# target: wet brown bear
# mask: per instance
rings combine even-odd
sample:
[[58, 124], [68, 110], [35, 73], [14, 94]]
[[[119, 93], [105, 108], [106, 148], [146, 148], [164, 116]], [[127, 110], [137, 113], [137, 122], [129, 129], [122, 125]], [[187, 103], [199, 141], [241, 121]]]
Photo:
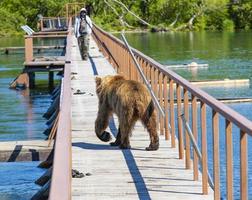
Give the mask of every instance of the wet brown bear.
[[130, 80], [126, 80], [123, 76], [117, 75], [113, 76], [108, 76], [101, 78], [96, 76], [96, 91], [99, 101], [99, 107], [98, 114], [97, 118], [95, 122], [95, 130], [97, 137], [103, 141], [108, 142], [111, 138], [111, 134], [105, 131], [107, 127], [109, 122], [109, 117], [114, 113], [118, 116], [119, 122], [119, 129], [117, 137], [115, 142], [111, 143], [112, 146], [118, 146], [123, 149], [130, 148], [130, 143], [129, 138], [137, 120], [141, 120], [141, 121], [146, 128], [149, 133], [150, 139], [150, 145], [145, 150], [157, 150], [159, 147], [159, 140], [157, 132], [156, 113], [153, 102], [149, 93], [146, 87], [142, 84], [138, 82]]

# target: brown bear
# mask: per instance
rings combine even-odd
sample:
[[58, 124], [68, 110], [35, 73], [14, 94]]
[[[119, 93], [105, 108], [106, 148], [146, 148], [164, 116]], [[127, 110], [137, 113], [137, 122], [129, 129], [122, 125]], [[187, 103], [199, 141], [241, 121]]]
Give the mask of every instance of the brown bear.
[[145, 149], [149, 151], [159, 149], [159, 138], [157, 132], [156, 111], [153, 102], [149, 93], [145, 85], [135, 81], [131, 80], [126, 80], [123, 76], [117, 75], [113, 76], [109, 75], [102, 78], [96, 76], [96, 92], [98, 97], [99, 103], [99, 108], [97, 118], [95, 122], [95, 130], [97, 137], [101, 140], [106, 142], [111, 140], [111, 134], [105, 131], [108, 126], [109, 122], [109, 118], [114, 112], [118, 117], [119, 123], [119, 127], [117, 137], [115, 142], [111, 143], [112, 146], [118, 146], [122, 149], [130, 148], [130, 143], [129, 138], [137, 120], [141, 120], [141, 121], [146, 128], [149, 133], [150, 139], [150, 145]]

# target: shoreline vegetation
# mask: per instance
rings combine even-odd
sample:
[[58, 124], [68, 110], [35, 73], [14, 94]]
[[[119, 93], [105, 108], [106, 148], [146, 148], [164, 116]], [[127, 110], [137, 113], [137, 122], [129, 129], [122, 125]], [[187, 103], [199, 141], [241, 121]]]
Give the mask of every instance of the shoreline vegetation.
[[2, 0], [0, 3], [0, 37], [15, 35], [24, 35], [20, 27], [26, 24], [37, 31], [38, 15], [47, 16], [56, 16], [55, 13], [59, 13], [66, 3], [82, 2], [85, 3], [93, 20], [97, 25], [110, 32], [119, 32], [123, 29], [128, 32], [144, 32], [149, 31], [153, 32], [176, 31], [199, 31], [206, 30], [223, 31], [247, 30], [252, 29], [252, 0], [141, 0], [137, 1], [125, 0], [88, 0], [84, 1], [64, 0], [35, 0], [31, 1], [21, 0]]

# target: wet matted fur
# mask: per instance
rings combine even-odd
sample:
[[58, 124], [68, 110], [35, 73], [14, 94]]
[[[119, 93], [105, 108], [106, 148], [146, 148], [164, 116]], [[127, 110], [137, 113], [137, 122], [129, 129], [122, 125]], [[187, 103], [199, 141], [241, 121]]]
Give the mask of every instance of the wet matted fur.
[[117, 137], [115, 142], [110, 144], [114, 146], [118, 146], [123, 149], [130, 148], [130, 143], [129, 138], [137, 120], [140, 120], [145, 127], [146, 127], [150, 137], [150, 144], [145, 150], [157, 150], [159, 147], [159, 138], [157, 132], [156, 111], [153, 102], [149, 93], [145, 85], [135, 81], [130, 80], [126, 80], [123, 76], [117, 75], [113, 76], [106, 76], [102, 78], [96, 76], [96, 91], [99, 101], [99, 106], [97, 118], [95, 122], [95, 131], [98, 138], [106, 142], [111, 140], [111, 134], [105, 131], [108, 126], [109, 121], [109, 117], [114, 113], [118, 116], [119, 122], [119, 129]]

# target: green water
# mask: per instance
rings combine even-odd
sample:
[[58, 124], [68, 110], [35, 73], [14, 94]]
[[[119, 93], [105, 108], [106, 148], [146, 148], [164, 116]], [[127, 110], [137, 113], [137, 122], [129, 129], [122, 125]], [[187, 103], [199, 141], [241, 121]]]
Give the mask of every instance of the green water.
[[[19, 51], [15, 53], [10, 52], [10, 55], [5, 55], [2, 50], [0, 54], [0, 129], [0, 141], [12, 140], [43, 139], [46, 137], [42, 132], [48, 128], [45, 124], [46, 120], [42, 117], [51, 103], [47, 82], [48, 77], [47, 73], [36, 73], [36, 89], [32, 90], [18, 91], [9, 89], [9, 85], [22, 70], [23, 69], [24, 55], [24, 51]], [[22, 37], [12, 38], [0, 38], [0, 47], [19, 46], [24, 46], [24, 38]], [[62, 45], [64, 41], [60, 40], [38, 40], [34, 40], [34, 44], [43, 45]], [[48, 51], [45, 51], [38, 55], [35, 51], [34, 54], [39, 56], [60, 55], [62, 50], [52, 50]], [[54, 79], [57, 79], [56, 75]]]
[[[168, 33], [134, 33], [126, 34], [126, 36], [130, 45], [156, 60], [166, 66], [175, 65], [188, 64], [192, 62], [196, 62], [200, 64], [208, 64], [208, 67], [201, 67], [194, 69], [183, 66], [177, 67], [166, 67], [174, 71], [186, 79], [193, 81], [208, 80], [233, 79], [250, 79], [252, 74], [252, 31], [242, 32], [190, 32]], [[224, 87], [220, 86], [211, 87], [205, 86], [200, 88], [217, 98], [249, 97], [252, 97], [251, 83], [246, 85]]]
[[207, 69], [201, 68], [197, 72], [193, 72], [185, 68], [178, 69], [174, 69], [177, 73], [190, 80], [222, 79], [227, 78], [233, 79], [250, 78], [252, 73], [251, 59], [252, 57], [252, 37], [251, 39], [252, 32], [182, 32], [178, 33], [159, 33], [155, 34], [151, 33], [146, 33], [126, 34], [128, 40], [131, 45], [146, 54], [165, 65], [186, 64], [193, 62], [210, 64]]

